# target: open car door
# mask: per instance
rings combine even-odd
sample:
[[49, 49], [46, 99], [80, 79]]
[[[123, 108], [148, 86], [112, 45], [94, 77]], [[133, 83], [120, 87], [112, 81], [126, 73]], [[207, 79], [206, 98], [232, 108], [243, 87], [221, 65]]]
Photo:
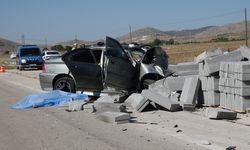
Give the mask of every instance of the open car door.
[[105, 76], [104, 74], [105, 79], [104, 82], [106, 86], [114, 87], [115, 89], [120, 90], [125, 90], [130, 91], [136, 88], [138, 83], [138, 69], [133, 66], [131, 61], [127, 54], [118, 41], [109, 37], [106, 37], [106, 42], [105, 59], [104, 68]]
[[[80, 48], [82, 49], [77, 49], [63, 55], [62, 59], [65, 63], [73, 76], [75, 80], [76, 84], [76, 88], [79, 90], [85, 90], [98, 91], [103, 89], [101, 67], [99, 66], [94, 54], [93, 55], [92, 49], [84, 48]], [[102, 53], [102, 50], [99, 50], [100, 53]]]

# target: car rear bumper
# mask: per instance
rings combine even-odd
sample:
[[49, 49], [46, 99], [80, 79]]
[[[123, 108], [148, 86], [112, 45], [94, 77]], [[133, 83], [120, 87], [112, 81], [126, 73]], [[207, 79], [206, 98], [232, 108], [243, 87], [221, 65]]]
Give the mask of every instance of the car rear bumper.
[[47, 73], [40, 73], [39, 75], [40, 85], [42, 89], [43, 90], [47, 90], [45, 91], [52, 90], [53, 90], [53, 80], [56, 75], [55, 74]]

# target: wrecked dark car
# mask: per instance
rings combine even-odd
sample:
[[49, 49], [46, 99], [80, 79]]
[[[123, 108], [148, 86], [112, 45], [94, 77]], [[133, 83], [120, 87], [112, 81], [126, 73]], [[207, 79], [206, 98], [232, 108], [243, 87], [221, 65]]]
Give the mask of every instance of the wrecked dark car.
[[[67, 53], [62, 56], [63, 61], [67, 66], [69, 72], [67, 73], [60, 74], [60, 78], [65, 79], [60, 83], [60, 87], [52, 84], [55, 83], [54, 78], [58, 80], [59, 78], [53, 75], [51, 86], [55, 89], [60, 89], [65, 91], [74, 92], [77, 90], [91, 92], [95, 93], [110, 92], [121, 92], [130, 93], [140, 91], [145, 88], [150, 84], [155, 81], [165, 77], [168, 65], [168, 58], [165, 52], [159, 47], [154, 47], [150, 49], [146, 50], [141, 54], [139, 59], [135, 59], [133, 56], [134, 54], [130, 51], [123, 48], [118, 41], [109, 37], [106, 37], [106, 45], [102, 49], [84, 48], [77, 49]], [[41, 78], [40, 80], [41, 85], [42, 87]], [[88, 95], [94, 95], [93, 93]]]

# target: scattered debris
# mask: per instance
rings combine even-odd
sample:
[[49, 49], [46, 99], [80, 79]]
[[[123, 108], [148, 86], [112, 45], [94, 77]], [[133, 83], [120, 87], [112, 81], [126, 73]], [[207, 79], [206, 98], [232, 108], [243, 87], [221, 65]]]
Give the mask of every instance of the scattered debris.
[[126, 127], [125, 129], [122, 129], [122, 131], [127, 131]]
[[225, 149], [227, 150], [236, 150], [236, 146], [230, 146]]
[[211, 145], [211, 142], [210, 142], [206, 140], [202, 140], [199, 142], [203, 145]]

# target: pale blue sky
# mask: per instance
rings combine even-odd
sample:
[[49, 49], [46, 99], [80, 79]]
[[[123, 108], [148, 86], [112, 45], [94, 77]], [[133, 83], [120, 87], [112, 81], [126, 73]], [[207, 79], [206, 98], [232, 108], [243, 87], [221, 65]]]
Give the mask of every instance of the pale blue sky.
[[172, 30], [177, 30], [198, 28], [211, 25], [222, 25], [242, 21], [244, 20], [244, 8], [248, 8], [248, 18], [250, 18], [250, 0], [0, 0], [0, 37], [20, 42], [21, 36], [24, 33], [26, 40], [31, 43], [41, 44], [46, 38], [50, 44], [51, 43], [73, 39], [77, 35], [78, 39], [87, 40], [93, 40], [102, 39], [107, 35], [114, 37], [120, 36], [129, 32], [129, 25], [131, 25], [133, 30], [146, 27], [154, 27], [165, 31]]

